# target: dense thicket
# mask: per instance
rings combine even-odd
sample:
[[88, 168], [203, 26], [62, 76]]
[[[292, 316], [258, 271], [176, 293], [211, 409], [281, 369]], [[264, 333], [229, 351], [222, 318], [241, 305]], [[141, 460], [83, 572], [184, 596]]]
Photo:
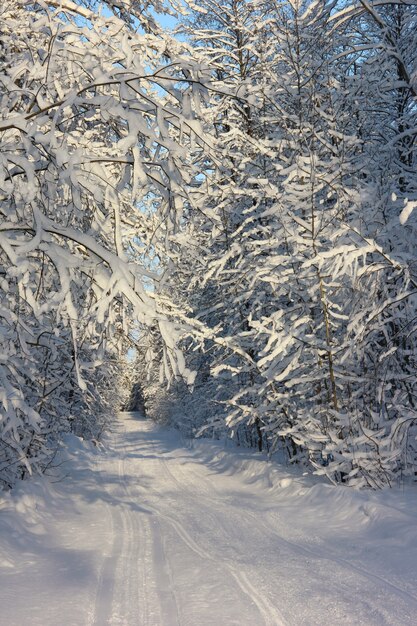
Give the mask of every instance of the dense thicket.
[[[210, 64], [216, 93], [204, 115], [216, 138], [222, 165], [206, 182], [206, 202], [218, 214], [216, 231], [200, 216], [182, 226], [200, 250], [190, 258], [181, 257], [164, 289], [182, 297], [205, 324], [229, 342], [227, 347], [209, 340], [198, 354], [190, 343], [190, 358], [200, 369], [192, 397], [181, 385], [167, 395], [160, 389], [161, 403], [169, 403], [172, 420], [192, 432], [204, 431], [234, 437], [238, 442], [271, 451], [281, 448], [292, 462], [306, 463], [333, 480], [377, 487], [416, 470], [416, 263], [415, 259], [416, 149], [416, 57], [417, 9], [412, 3], [283, 2], [231, 0], [200, 0], [204, 12], [191, 16], [181, 29]], [[234, 92], [234, 99], [221, 94]]]
[[[171, 38], [150, 32], [155, 28], [151, 17], [137, 7], [125, 12], [121, 3], [109, 4], [105, 14], [73, 2], [30, 3], [18, 0], [6, 0], [0, 7], [0, 349], [0, 480], [4, 486], [12, 486], [16, 479], [47, 467], [62, 433], [70, 429], [84, 436], [97, 436], [125, 399], [121, 382], [130, 321], [155, 327], [161, 339], [161, 352], [166, 355], [165, 376], [188, 374], [182, 361], [174, 358], [177, 329], [174, 305], [157, 297], [148, 287], [157, 276], [154, 259], [169, 249], [188, 199], [187, 187], [201, 169], [198, 164], [205, 147], [196, 117], [204, 70]], [[139, 18], [142, 30], [136, 33]]]
[[[273, 453], [280, 449], [289, 461], [303, 463], [334, 480], [377, 487], [417, 471], [416, 312], [417, 98], [417, 3], [410, 1], [274, 0], [199, 0], [182, 21], [177, 39], [161, 31], [150, 8], [129, 0], [107, 1], [104, 12], [96, 2], [6, 0], [0, 10], [0, 346], [0, 477], [4, 485], [47, 466], [62, 433], [70, 429], [84, 436], [96, 437], [119, 405], [129, 406], [124, 358], [129, 345], [136, 344], [135, 385], [141, 384], [148, 415], [174, 423], [189, 435], [210, 434]], [[156, 10], [181, 11], [181, 6], [155, 5]]]

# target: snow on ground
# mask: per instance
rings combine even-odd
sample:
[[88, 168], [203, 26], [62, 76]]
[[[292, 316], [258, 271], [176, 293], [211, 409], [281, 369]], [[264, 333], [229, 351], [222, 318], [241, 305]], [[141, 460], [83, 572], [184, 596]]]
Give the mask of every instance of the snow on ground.
[[202, 441], [190, 446], [176, 433], [159, 427], [135, 414], [124, 414], [102, 449], [69, 437], [71, 455], [60, 465], [50, 470], [49, 478], [22, 483], [15, 491], [0, 498], [0, 626], [262, 626], [417, 625], [417, 488], [372, 493], [331, 486], [321, 479], [301, 475], [299, 471], [269, 463], [251, 451], [225, 450], [218, 442]]

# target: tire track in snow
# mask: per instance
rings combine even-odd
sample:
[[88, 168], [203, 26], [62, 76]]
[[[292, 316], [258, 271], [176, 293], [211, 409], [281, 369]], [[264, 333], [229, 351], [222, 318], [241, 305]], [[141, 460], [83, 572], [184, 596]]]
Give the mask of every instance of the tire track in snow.
[[[101, 469], [97, 461], [95, 463], [100, 483], [108, 497], [115, 500], [115, 504], [111, 506], [105, 501], [106, 510], [111, 521], [111, 527], [112, 545], [110, 554], [104, 558], [100, 571], [95, 600], [92, 626], [103, 626], [109, 624], [139, 624], [145, 626], [149, 625], [146, 586], [146, 577], [144, 568], [145, 556], [144, 534], [138, 523], [137, 516], [132, 514], [128, 506], [119, 502], [120, 496], [117, 492], [119, 487], [129, 504], [131, 497], [126, 487], [124, 464], [124, 457], [120, 458], [120, 450], [125, 449], [120, 443], [120, 427], [114, 434], [110, 449], [114, 458], [105, 458], [100, 461], [108, 466], [113, 466], [117, 475], [117, 486], [110, 489], [105, 480], [105, 473]], [[126, 621], [127, 611], [134, 615], [131, 620]], [[142, 563], [141, 575], [137, 566]]]
[[257, 590], [255, 586], [251, 584], [246, 574], [233, 568], [229, 565], [230, 572], [243, 592], [248, 595], [251, 600], [255, 603], [258, 609], [261, 614], [266, 626], [286, 626], [286, 624], [281, 613]]
[[[153, 510], [148, 506], [143, 508], [143, 513], [138, 513], [134, 516], [135, 520], [145, 514], [153, 514], [153, 518], [151, 522], [148, 526], [151, 536], [153, 568], [153, 577], [157, 584], [156, 590], [159, 600], [159, 606], [164, 624], [173, 624], [173, 616], [176, 616], [176, 622], [177, 626], [181, 626], [180, 612], [179, 607], [175, 593], [175, 589], [171, 571], [165, 550], [160, 526], [157, 518], [158, 514], [157, 510]], [[126, 472], [125, 468], [126, 460], [125, 446], [123, 446], [123, 456], [119, 464], [119, 475], [127, 500], [133, 503], [136, 498], [132, 493], [129, 485], [126, 481]], [[134, 532], [131, 528], [130, 533], [131, 541], [136, 539], [136, 543], [145, 536], [144, 523]], [[144, 553], [134, 561], [129, 569], [131, 574], [141, 565], [145, 569], [146, 558]], [[142, 601], [146, 602], [149, 590], [145, 577], [142, 596]], [[150, 612], [145, 610], [145, 621], [140, 621], [140, 626], [147, 626]], [[129, 580], [136, 578], [130, 575]], [[129, 516], [133, 515], [129, 512]]]
[[[122, 537], [120, 533], [116, 532], [116, 528], [120, 523], [121, 515], [111, 507], [106, 501], [105, 506], [111, 525], [111, 547], [110, 554], [105, 556], [100, 569], [95, 597], [92, 622], [92, 626], [103, 626], [109, 623], [113, 606], [114, 588], [115, 581], [114, 574], [118, 557], [120, 553], [122, 541]], [[104, 491], [109, 493], [102, 477], [97, 459], [95, 457], [94, 464]]]
[[[275, 606], [251, 584], [246, 574], [239, 570], [228, 560], [223, 558], [221, 565], [226, 568], [241, 590], [257, 608], [266, 626], [286, 626], [283, 616]], [[218, 558], [214, 557], [194, 540], [186, 530], [183, 525], [172, 517], [161, 513], [160, 510], [157, 514], [168, 522], [187, 546], [202, 559], [210, 561], [218, 564]], [[171, 480], [181, 492], [186, 492], [194, 498], [196, 494], [192, 494], [173, 474], [163, 456], [156, 454], [154, 455], [158, 457], [167, 477]], [[157, 452], [155, 443], [152, 443], [155, 453]]]
[[121, 616], [126, 620], [128, 615], [134, 616], [135, 621], [144, 626], [149, 626], [149, 617], [146, 587], [145, 554], [146, 548], [146, 536], [137, 514], [133, 514], [128, 506], [131, 498], [126, 486], [124, 456], [118, 463], [118, 471], [119, 481], [128, 503], [120, 505], [122, 513], [122, 521], [123, 525], [120, 531], [123, 536], [123, 548], [119, 562], [119, 566], [114, 573], [117, 583], [117, 596], [118, 610], [114, 616], [115, 623], [129, 624], [134, 623], [130, 620], [120, 622]]
[[233, 578], [241, 589], [257, 607], [266, 626], [286, 626], [286, 623], [278, 610], [261, 595], [249, 581], [246, 575], [233, 566], [226, 559], [220, 562], [208, 552], [201, 547], [189, 534], [183, 526], [174, 518], [154, 509], [154, 513], [169, 524], [186, 546], [193, 552], [203, 560], [214, 562], [216, 565], [220, 565], [226, 568], [228, 572]]
[[[239, 515], [252, 520], [252, 527], [263, 528], [269, 536], [273, 538], [274, 542], [284, 546], [300, 556], [312, 558], [319, 561], [326, 561], [339, 566], [343, 570], [349, 569], [374, 584], [381, 585], [389, 592], [397, 597], [401, 597], [406, 602], [412, 602], [417, 607], [417, 597], [379, 575], [339, 557], [325, 554], [294, 542], [283, 537], [259, 515], [245, 509], [239, 509]], [[198, 498], [204, 498], [212, 510], [218, 509], [218, 503], [223, 507], [225, 503], [213, 480], [200, 471], [198, 479]], [[165, 469], [175, 484], [184, 491], [185, 489], [193, 500], [197, 495], [193, 491], [186, 487], [187, 479], [181, 482], [173, 473], [166, 460], [161, 458]], [[188, 475], [181, 463], [176, 463], [175, 467], [188, 479]], [[192, 457], [192, 463], [204, 469], [205, 465]], [[204, 491], [201, 487], [204, 482], [206, 486]], [[254, 593], [257, 589], [252, 586]], [[217, 495], [213, 499], [213, 494]]]
[[152, 529], [153, 549], [154, 562], [160, 566], [155, 567], [156, 577], [158, 581], [157, 589], [162, 613], [165, 617], [164, 623], [168, 624], [168, 620], [171, 625], [174, 614], [177, 626], [181, 626], [182, 621], [178, 603], [175, 592], [175, 587], [172, 573], [166, 553], [160, 525], [158, 520], [155, 516]]

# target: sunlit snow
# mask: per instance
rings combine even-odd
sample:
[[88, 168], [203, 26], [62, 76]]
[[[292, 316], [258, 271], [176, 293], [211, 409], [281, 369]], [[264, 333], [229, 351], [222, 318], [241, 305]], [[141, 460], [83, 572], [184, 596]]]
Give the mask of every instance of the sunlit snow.
[[2, 495], [0, 525], [0, 580], [1, 624], [5, 626], [180, 626], [325, 626], [361, 624], [367, 626], [415, 624], [417, 612], [417, 497], [415, 486], [379, 492], [360, 492], [302, 475], [300, 471], [273, 463], [252, 451], [232, 450], [215, 441], [189, 442], [137, 414], [123, 414], [103, 446], [96, 447], [73, 437], [68, 438], [69, 452], [59, 459], [45, 478], [23, 483], [10, 495]]

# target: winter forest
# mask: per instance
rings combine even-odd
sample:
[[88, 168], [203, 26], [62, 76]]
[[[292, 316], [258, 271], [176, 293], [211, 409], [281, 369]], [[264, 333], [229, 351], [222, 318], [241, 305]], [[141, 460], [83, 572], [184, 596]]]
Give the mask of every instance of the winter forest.
[[[143, 2], [135, 0], [2, 0], [0, 10], [0, 480], [3, 489], [50, 466], [65, 432], [97, 440], [121, 407], [132, 408], [143, 401], [148, 418], [176, 427], [188, 437], [227, 439], [327, 477], [331, 482], [378, 489], [417, 474], [417, 220], [417, 103], [417, 2], [413, 0], [182, 0]], [[165, 28], [166, 16], [172, 16], [173, 28]]]

